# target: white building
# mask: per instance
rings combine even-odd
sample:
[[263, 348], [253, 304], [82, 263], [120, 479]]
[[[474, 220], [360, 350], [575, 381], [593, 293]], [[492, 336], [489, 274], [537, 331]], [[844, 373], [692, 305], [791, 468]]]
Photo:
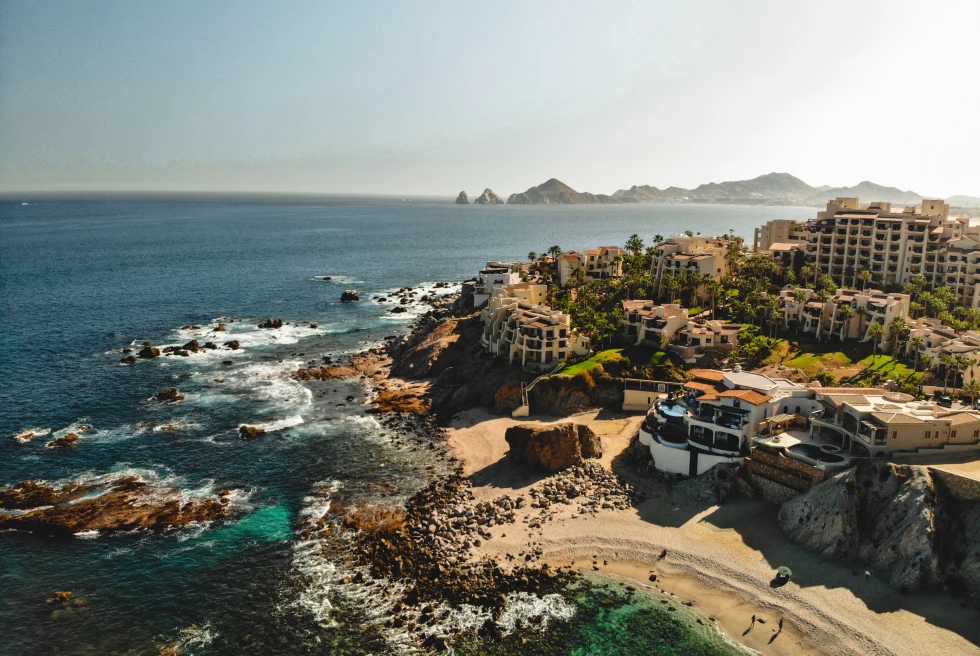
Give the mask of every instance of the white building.
[[705, 237], [675, 237], [661, 243], [655, 247], [651, 267], [651, 274], [656, 284], [660, 285], [665, 274], [669, 273], [674, 275], [691, 272], [714, 279], [719, 279], [729, 273], [730, 267], [725, 258], [728, 243], [725, 239]]
[[890, 343], [890, 323], [896, 316], [908, 320], [910, 298], [907, 294], [887, 293], [876, 290], [864, 290], [840, 289], [825, 301], [821, 301], [811, 289], [801, 289], [806, 298], [798, 298], [795, 289], [782, 289], [779, 297], [781, 302], [785, 326], [794, 321], [798, 322], [800, 331], [813, 334], [819, 338], [858, 339], [864, 341], [868, 339], [868, 330], [872, 322], [881, 323], [885, 331], [881, 345], [886, 348]]
[[474, 307], [478, 308], [488, 301], [495, 290], [510, 285], [520, 283], [520, 277], [523, 267], [522, 263], [493, 261], [488, 261], [486, 265], [480, 272], [474, 284]]

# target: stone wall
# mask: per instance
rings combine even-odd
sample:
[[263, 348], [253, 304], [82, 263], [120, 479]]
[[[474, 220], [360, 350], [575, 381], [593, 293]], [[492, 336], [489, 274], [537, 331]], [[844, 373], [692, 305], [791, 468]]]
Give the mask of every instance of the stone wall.
[[929, 467], [928, 470], [932, 476], [934, 481], [940, 481], [954, 498], [964, 501], [976, 500], [980, 499], [980, 481], [948, 471]]
[[769, 479], [750, 472], [748, 475], [750, 484], [758, 496], [765, 500], [780, 506], [800, 493], [796, 490], [788, 487]]

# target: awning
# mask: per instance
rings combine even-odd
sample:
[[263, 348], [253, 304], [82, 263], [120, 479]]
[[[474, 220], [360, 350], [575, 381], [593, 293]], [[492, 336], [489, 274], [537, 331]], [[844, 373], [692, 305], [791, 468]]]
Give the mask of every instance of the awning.
[[787, 423], [792, 421], [795, 419], [795, 415], [791, 414], [778, 414], [771, 417], [766, 420], [768, 423], [779, 424]]

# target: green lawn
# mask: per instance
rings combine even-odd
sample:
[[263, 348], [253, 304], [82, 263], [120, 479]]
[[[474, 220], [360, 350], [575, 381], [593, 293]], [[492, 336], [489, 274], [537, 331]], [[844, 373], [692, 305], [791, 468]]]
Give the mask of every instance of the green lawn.
[[879, 355], [877, 356], [869, 356], [856, 363], [863, 368], [860, 373], [848, 382], [866, 384], [874, 384], [874, 378], [884, 381], [888, 379], [902, 381], [915, 373], [912, 367], [895, 360], [889, 355]]
[[604, 363], [617, 362], [623, 359], [623, 348], [613, 348], [600, 351], [588, 359], [571, 365], [560, 371], [558, 375], [569, 376], [573, 376], [583, 371], [587, 371]]
[[804, 352], [791, 359], [785, 360], [781, 363], [791, 368], [799, 369], [809, 376], [815, 375], [821, 371], [829, 369], [845, 367], [852, 363], [851, 358], [843, 352], [839, 351], [831, 351], [833, 352], [820, 353]]

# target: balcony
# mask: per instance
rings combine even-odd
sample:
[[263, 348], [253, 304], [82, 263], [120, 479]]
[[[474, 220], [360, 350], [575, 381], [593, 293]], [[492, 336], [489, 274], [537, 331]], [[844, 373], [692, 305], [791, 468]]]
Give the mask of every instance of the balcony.
[[692, 428], [692, 433], [688, 438], [688, 445], [699, 450], [704, 450], [721, 455], [726, 455], [735, 457], [747, 455], [739, 437], [723, 433], [712, 433], [709, 431], [703, 431], [697, 435]]

